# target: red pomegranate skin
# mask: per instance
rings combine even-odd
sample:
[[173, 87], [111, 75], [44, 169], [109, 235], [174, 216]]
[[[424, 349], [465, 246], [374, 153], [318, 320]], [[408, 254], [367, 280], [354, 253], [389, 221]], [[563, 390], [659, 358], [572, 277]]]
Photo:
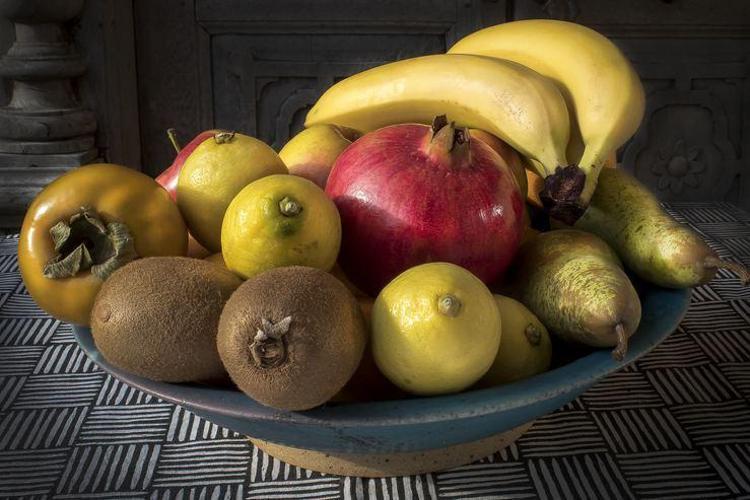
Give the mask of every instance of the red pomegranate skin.
[[521, 240], [523, 203], [517, 184], [505, 161], [484, 142], [474, 139], [462, 148], [436, 155], [427, 153], [433, 130], [426, 125], [406, 124], [386, 127], [367, 134], [352, 144], [339, 156], [330, 174], [326, 191], [339, 210], [342, 222], [342, 243], [339, 262], [349, 278], [364, 291], [374, 297], [391, 280], [406, 269], [427, 262], [449, 262], [465, 267], [488, 285], [499, 280], [515, 255]]

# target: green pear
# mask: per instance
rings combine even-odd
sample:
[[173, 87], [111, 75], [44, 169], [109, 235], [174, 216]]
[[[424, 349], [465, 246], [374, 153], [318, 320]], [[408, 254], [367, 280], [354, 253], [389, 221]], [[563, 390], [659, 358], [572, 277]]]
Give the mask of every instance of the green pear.
[[748, 271], [740, 264], [722, 261], [700, 236], [685, 225], [679, 223], [663, 210], [657, 199], [646, 187], [630, 174], [621, 169], [602, 169], [597, 187], [588, 209], [576, 223], [575, 227], [598, 235], [610, 244], [616, 251], [627, 267], [644, 280], [669, 288], [685, 288], [707, 283], [713, 278], [719, 268], [727, 268], [738, 274], [746, 285], [750, 278]]
[[279, 155], [291, 174], [306, 178], [324, 189], [331, 169], [337, 158], [350, 144], [362, 135], [359, 131], [345, 127], [325, 124], [312, 126], [295, 135], [280, 151]]
[[627, 351], [628, 338], [636, 331], [641, 315], [641, 304], [636, 291], [625, 273], [617, 256], [602, 239], [592, 234], [572, 229], [565, 229], [543, 233], [521, 246], [510, 283], [510, 292], [533, 313], [554, 334], [568, 341], [573, 341], [596, 347], [614, 346], [613, 357], [621, 361]]

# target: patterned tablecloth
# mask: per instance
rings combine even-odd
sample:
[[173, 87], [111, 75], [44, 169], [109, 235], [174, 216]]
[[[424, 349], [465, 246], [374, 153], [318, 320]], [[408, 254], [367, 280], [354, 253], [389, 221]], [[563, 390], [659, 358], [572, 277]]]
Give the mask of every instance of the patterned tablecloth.
[[[20, 279], [16, 254], [17, 238], [0, 239], [0, 498], [300, 499], [376, 498], [393, 499], [508, 498], [653, 498], [750, 498], [750, 288], [741, 287], [737, 279], [722, 271], [712, 284], [695, 289], [689, 313], [676, 331], [647, 357], [602, 381], [574, 402], [541, 419], [511, 447], [476, 463], [445, 472], [409, 477], [380, 479], [328, 476], [287, 465], [254, 448], [244, 437], [120, 383], [102, 372], [77, 348], [70, 326], [50, 318], [36, 307]], [[677, 218], [699, 230], [722, 257], [750, 264], [750, 215], [728, 204], [683, 204], [670, 207]]]

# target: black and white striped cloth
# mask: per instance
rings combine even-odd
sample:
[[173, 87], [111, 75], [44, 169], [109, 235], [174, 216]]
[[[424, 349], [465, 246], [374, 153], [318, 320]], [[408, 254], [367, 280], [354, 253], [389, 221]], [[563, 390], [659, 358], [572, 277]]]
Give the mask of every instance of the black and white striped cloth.
[[[484, 498], [541, 499], [677, 499], [750, 498], [750, 288], [744, 288], [730, 275], [722, 271], [714, 282], [695, 291], [689, 312], [676, 332], [644, 359], [604, 380], [575, 401], [541, 419], [514, 445], [474, 464], [435, 474], [377, 480], [325, 475], [287, 465], [257, 450], [243, 437], [123, 384], [100, 371], [76, 346], [70, 326], [50, 318], [38, 309], [21, 283], [16, 254], [17, 240], [13, 236], [0, 240], [0, 498], [121, 499], [372, 499], [411, 500]], [[729, 204], [676, 204], [669, 207], [677, 219], [696, 228], [722, 256], [750, 265], [750, 215]]]

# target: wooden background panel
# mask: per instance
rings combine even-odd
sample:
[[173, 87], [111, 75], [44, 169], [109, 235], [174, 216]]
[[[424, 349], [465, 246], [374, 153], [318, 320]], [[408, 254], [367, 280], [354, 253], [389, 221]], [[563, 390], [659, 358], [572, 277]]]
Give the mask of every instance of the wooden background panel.
[[515, 19], [538, 17], [541, 9], [549, 17], [573, 19], [577, 22], [607, 30], [651, 32], [657, 35], [662, 28], [667, 26], [692, 37], [704, 32], [719, 30], [739, 33], [750, 26], [750, 2], [739, 0], [631, 0], [624, 1], [605, 0], [514, 0], [513, 15]]
[[[215, 37], [212, 49], [214, 110], [214, 122], [220, 127], [239, 130], [257, 136], [277, 149], [302, 128], [306, 113], [322, 93], [337, 80], [370, 67], [394, 60], [431, 53], [439, 53], [445, 50], [445, 37], [435, 34], [415, 35], [411, 34], [321, 35], [269, 35], [265, 36], [227, 35]], [[339, 50], [339, 47], [358, 47], [358, 50]]]
[[313, 4], [301, 1], [171, 0], [156, 2], [135, 0], [135, 16], [142, 160], [144, 171], [155, 174], [171, 162], [174, 154], [164, 137], [166, 128], [177, 127], [184, 142], [201, 130], [213, 127], [232, 129], [258, 136], [278, 149], [292, 135], [301, 128], [305, 113], [323, 91], [335, 81], [369, 67], [398, 59], [445, 51], [455, 40], [481, 26], [483, 15], [499, 21], [505, 13], [506, 1], [455, 0], [371, 1], [322, 0]]
[[202, 35], [202, 30], [195, 20], [195, 6], [193, 0], [134, 0], [135, 37], [138, 80], [138, 105], [140, 121], [141, 161], [145, 172], [155, 175], [171, 164], [175, 153], [166, 136], [166, 129], [173, 127], [177, 129], [184, 143], [202, 130], [211, 128], [212, 124], [201, 120], [203, 100], [206, 96], [202, 95], [201, 77], [211, 77], [199, 66], [198, 49]]
[[661, 40], [628, 39], [633, 59], [648, 88], [646, 117], [636, 136], [621, 152], [623, 164], [654, 189], [661, 199], [691, 201], [726, 200], [750, 209], [750, 168], [748, 155], [750, 151], [750, 69], [746, 54], [750, 53], [750, 40], [714, 38], [710, 40], [665, 38]]
[[[5, 54], [12, 44], [15, 38], [13, 24], [0, 16], [0, 54]], [[10, 97], [10, 83], [4, 79], [0, 79], [0, 106], [7, 104]]]
[[209, 21], [235, 21], [245, 23], [257, 23], [265, 26], [283, 24], [301, 23], [309, 28], [312, 23], [318, 24], [320, 31], [328, 30], [331, 24], [338, 23], [347, 28], [357, 24], [368, 25], [381, 25], [388, 23], [398, 26], [408, 25], [414, 21], [424, 21], [447, 24], [453, 24], [459, 15], [458, 10], [473, 1], [459, 2], [451, 0], [382, 0], [375, 2], [368, 0], [317, 0], [313, 2], [302, 0], [269, 1], [265, 0], [199, 0], [196, 4], [196, 18], [202, 23]]

